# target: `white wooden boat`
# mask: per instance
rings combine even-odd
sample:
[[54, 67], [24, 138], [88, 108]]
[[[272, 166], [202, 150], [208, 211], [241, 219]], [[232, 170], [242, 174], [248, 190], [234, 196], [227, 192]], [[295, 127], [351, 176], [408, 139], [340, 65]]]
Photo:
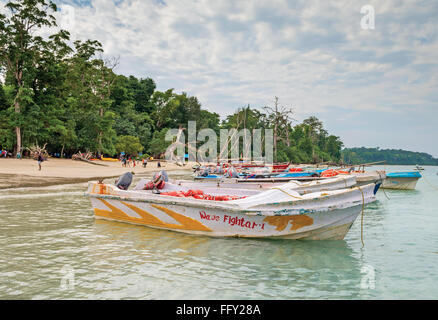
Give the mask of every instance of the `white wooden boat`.
[[388, 173], [386, 178], [383, 183], [382, 188], [386, 189], [409, 190], [414, 190], [418, 181], [422, 176], [419, 172], [415, 171], [416, 172], [406, 172]]
[[372, 183], [378, 184], [382, 184], [385, 180], [386, 179], [386, 175], [385, 171], [374, 170], [376, 171], [355, 172], [353, 172], [349, 174], [342, 174], [338, 175], [339, 177], [346, 176], [352, 176], [356, 177], [357, 185], [360, 186], [366, 185]]
[[[251, 183], [247, 182], [243, 183], [236, 179], [228, 178], [215, 181], [207, 181], [203, 182], [184, 180], [173, 180], [172, 183], [188, 188], [195, 189], [211, 188], [226, 189], [230, 188], [235, 189], [262, 190], [285, 185], [290, 189], [302, 194], [323, 191], [335, 190], [339, 189], [352, 187], [356, 185], [356, 176], [343, 176], [341, 177], [337, 177], [321, 179], [308, 182], [304, 182], [292, 180], [286, 183], [271, 182], [257, 183], [258, 182]], [[145, 179], [141, 179], [134, 189], [137, 190], [142, 190], [148, 181]]]
[[[375, 201], [374, 184], [331, 191], [318, 192], [301, 195], [290, 186], [285, 185], [262, 191], [230, 188], [203, 188], [204, 192], [214, 196], [222, 194], [246, 197], [236, 200], [224, 201], [201, 200], [188, 197], [181, 198], [142, 190], [122, 190], [112, 185], [95, 182], [89, 182], [87, 194], [90, 198], [97, 219], [106, 219], [198, 235], [225, 237], [250, 237], [325, 240], [330, 239], [334, 240], [343, 239], [353, 223], [366, 204]], [[166, 187], [160, 192], [168, 192], [177, 190], [185, 191], [183, 186], [166, 183]]]

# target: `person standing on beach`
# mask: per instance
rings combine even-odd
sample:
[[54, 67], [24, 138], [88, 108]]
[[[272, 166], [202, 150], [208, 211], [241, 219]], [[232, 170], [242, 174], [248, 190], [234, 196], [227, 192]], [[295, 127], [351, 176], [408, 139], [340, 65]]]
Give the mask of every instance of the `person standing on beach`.
[[44, 160], [44, 159], [41, 153], [38, 155], [38, 157], [37, 162], [38, 160], [39, 171], [41, 171], [42, 167], [41, 168], [41, 164]]

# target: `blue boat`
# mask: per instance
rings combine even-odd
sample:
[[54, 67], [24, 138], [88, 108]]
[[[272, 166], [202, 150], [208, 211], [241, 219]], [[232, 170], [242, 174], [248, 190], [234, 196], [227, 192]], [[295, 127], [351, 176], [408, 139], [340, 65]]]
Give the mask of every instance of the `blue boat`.
[[386, 178], [382, 184], [382, 188], [387, 189], [410, 190], [414, 190], [418, 181], [422, 176], [417, 170], [412, 172], [401, 172], [387, 173]]
[[[305, 181], [314, 179], [319, 178], [319, 174], [315, 172], [298, 172], [294, 173], [290, 173], [274, 174], [270, 173], [264, 174], [238, 174], [234, 178], [238, 179], [241, 182], [247, 181], [250, 182], [260, 182], [267, 181], [271, 182], [274, 181], [283, 182], [287, 182], [291, 180], [305, 180]], [[214, 174], [210, 174], [204, 175], [201, 174], [194, 177], [195, 180], [214, 180], [230, 178], [229, 176], [219, 174], [219, 175]]]

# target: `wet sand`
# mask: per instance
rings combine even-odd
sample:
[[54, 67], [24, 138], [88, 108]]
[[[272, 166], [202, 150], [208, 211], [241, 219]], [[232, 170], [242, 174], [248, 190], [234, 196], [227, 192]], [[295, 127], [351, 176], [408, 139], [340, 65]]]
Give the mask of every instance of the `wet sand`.
[[108, 178], [117, 177], [128, 171], [132, 171], [138, 174], [156, 172], [161, 169], [168, 170], [192, 170], [192, 164], [188, 164], [183, 167], [171, 163], [161, 162], [162, 168], [157, 168], [157, 162], [153, 161], [148, 162], [147, 167], [144, 169], [140, 163], [134, 167], [122, 167], [121, 162], [99, 161], [92, 161], [100, 165], [91, 164], [81, 161], [66, 159], [54, 159], [50, 158], [43, 162], [41, 171], [38, 170], [38, 165], [37, 161], [29, 159], [0, 159], [0, 189], [51, 185], [83, 182]]

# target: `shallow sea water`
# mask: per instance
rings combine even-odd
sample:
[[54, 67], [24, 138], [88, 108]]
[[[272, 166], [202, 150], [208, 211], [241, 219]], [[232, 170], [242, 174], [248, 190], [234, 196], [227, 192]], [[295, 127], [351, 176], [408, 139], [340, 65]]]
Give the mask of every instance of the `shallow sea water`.
[[[438, 299], [438, 167], [425, 166], [424, 178], [419, 181], [415, 191], [380, 190], [377, 195], [378, 201], [367, 206], [364, 213], [364, 248], [361, 242], [361, 222], [360, 215], [343, 241], [312, 241], [218, 238], [202, 237], [95, 219], [89, 199], [84, 196], [86, 184], [0, 190], [0, 299], [244, 299]], [[414, 166], [385, 166], [386, 172], [411, 171]]]

